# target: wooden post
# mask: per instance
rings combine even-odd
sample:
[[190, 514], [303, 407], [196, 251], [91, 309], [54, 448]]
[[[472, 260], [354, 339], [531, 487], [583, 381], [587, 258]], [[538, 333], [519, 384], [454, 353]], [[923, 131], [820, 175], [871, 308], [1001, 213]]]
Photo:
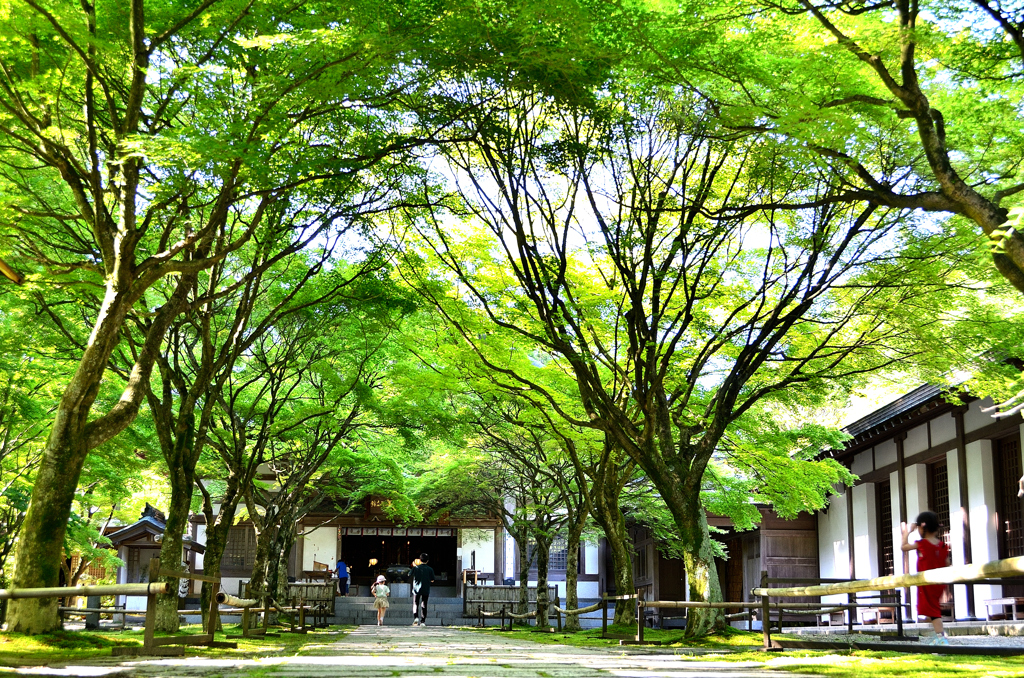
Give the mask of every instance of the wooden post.
[[[144, 654], [153, 654], [155, 647], [155, 630], [157, 607], [157, 597], [155, 593], [149, 593], [147, 596], [147, 604], [145, 620], [143, 650]], [[149, 564], [148, 583], [152, 584], [156, 582], [159, 577], [160, 563], [158, 557], [152, 557]]]
[[265, 635], [268, 630], [269, 622], [270, 600], [269, 593], [263, 597], [263, 621], [262, 626]]
[[305, 620], [305, 600], [304, 596], [300, 596], [299, 601], [299, 609], [298, 613], [299, 621], [299, 630], [304, 633], [306, 631]]
[[503, 603], [500, 612], [500, 630], [503, 631], [505, 630], [505, 607]]
[[897, 637], [902, 639], [904, 637], [903, 630], [903, 620], [902, 597], [902, 592], [897, 588], [894, 592], [896, 605], [894, 617], [895, 617], [897, 628]]
[[[897, 449], [897, 463], [899, 520], [901, 524], [908, 522], [906, 487], [905, 458], [904, 451], [904, 442], [907, 436], [906, 432], [898, 433], [894, 438]], [[909, 574], [909, 552], [901, 552], [903, 574]], [[907, 600], [911, 600], [911, 596], [909, 587], [904, 589]], [[850, 578], [854, 578], [852, 572]]]
[[[769, 595], [761, 595], [762, 604], [761, 613], [762, 619], [763, 645], [765, 650], [771, 649], [769, 610]], [[768, 573], [765, 569], [761, 571], [761, 588], [767, 588], [768, 580]]]
[[644, 610], [643, 606], [644, 600], [644, 594], [642, 589], [637, 589], [637, 628], [636, 641], [642, 644], [644, 640]]
[[[847, 533], [848, 555], [848, 565], [850, 580], [856, 579], [855, 570], [855, 536], [853, 508], [853, 499], [852, 488], [847, 486], [845, 490], [845, 494], [847, 513]], [[781, 624], [781, 612], [780, 614], [780, 626]]]
[[[853, 634], [853, 618], [856, 611], [856, 607], [848, 607], [847, 612], [847, 629], [849, 634]], [[847, 593], [848, 604], [852, 605], [856, 603], [856, 593]]]
[[219, 606], [216, 599], [216, 594], [212, 594], [210, 600], [210, 606], [207, 623], [207, 633], [209, 636], [212, 644], [219, 620]]
[[557, 605], [555, 605], [555, 613], [557, 625], [557, 631], [560, 632], [562, 631], [562, 620], [561, 613]]
[[[242, 613], [242, 637], [249, 637], [250, 633], [251, 619], [250, 607], [244, 607]], [[244, 590], [244, 598], [250, 598], [250, 586], [246, 582]]]
[[605, 592], [602, 596], [602, 638], [606, 635], [607, 631], [608, 621], [608, 604], [607, 595]]
[[[967, 480], [966, 438], [963, 417], [968, 407], [964, 406], [954, 411], [953, 415], [955, 423], [957, 446], [956, 450], [959, 492], [959, 501], [962, 511], [962, 516], [964, 551], [964, 564], [973, 564], [969, 508], [969, 492]], [[974, 585], [965, 585], [967, 600], [967, 613], [969, 619], [977, 619], [975, 605], [975, 592]]]

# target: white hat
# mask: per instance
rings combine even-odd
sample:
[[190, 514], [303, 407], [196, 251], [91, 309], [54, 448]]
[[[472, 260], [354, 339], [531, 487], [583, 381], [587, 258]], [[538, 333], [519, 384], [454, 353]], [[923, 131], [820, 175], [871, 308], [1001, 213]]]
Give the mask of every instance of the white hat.
[[377, 578], [377, 583], [382, 583], [386, 581], [384, 575], [379, 575]]

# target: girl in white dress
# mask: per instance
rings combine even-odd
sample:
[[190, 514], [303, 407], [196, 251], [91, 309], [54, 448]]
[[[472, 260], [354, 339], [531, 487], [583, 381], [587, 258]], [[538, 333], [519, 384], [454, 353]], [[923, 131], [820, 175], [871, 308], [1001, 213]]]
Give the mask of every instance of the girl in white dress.
[[386, 583], [386, 578], [381, 574], [371, 588], [371, 593], [374, 597], [373, 607], [377, 610], [378, 626], [383, 626], [384, 617], [389, 606], [388, 598], [390, 595], [390, 590]]

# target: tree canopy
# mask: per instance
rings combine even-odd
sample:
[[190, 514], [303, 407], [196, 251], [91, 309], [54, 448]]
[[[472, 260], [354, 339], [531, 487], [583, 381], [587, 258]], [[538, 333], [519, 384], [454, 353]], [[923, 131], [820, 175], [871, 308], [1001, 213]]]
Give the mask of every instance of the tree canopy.
[[[146, 496], [168, 509], [167, 569], [177, 565], [183, 528], [196, 510], [207, 520], [208, 570], [218, 573], [230, 526], [247, 519], [259, 533], [254, 585], [277, 589], [299, 517], [319, 506], [347, 507], [380, 496], [398, 522], [459, 510], [492, 512], [519, 541], [523, 566], [536, 559], [542, 579], [553, 538], [577, 542], [595, 523], [608, 539], [620, 588], [632, 588], [624, 511], [677, 538], [694, 601], [720, 599], [709, 510], [751, 528], [765, 503], [785, 517], [821, 508], [834, 485], [853, 482], [851, 471], [817, 452], [845, 441], [835, 422], [820, 418], [877, 375], [891, 373], [939, 382], [961, 373], [975, 392], [1004, 396], [1018, 389], [1024, 283], [1024, 125], [1024, 30], [1019, 3], [773, 0], [696, 2], [328, 0], [297, 4], [232, 0], [83, 3], [0, 0], [0, 523], [0, 575], [20, 587], [51, 586], [76, 576], [55, 554], [104, 559], [102, 525], [127, 519]], [[32, 632], [55, 628], [55, 600], [12, 603], [8, 627]], [[720, 613], [699, 611], [686, 630], [696, 636], [721, 624]], [[175, 600], [167, 599], [161, 628], [177, 625]]]

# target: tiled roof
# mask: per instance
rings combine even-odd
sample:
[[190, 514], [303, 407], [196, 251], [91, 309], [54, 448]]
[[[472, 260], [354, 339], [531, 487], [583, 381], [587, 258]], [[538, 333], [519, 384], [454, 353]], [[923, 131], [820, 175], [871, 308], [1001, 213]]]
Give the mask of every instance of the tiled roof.
[[904, 395], [892, 402], [872, 412], [866, 416], [844, 427], [843, 431], [855, 437], [875, 427], [910, 411], [942, 395], [949, 388], [926, 384]]

